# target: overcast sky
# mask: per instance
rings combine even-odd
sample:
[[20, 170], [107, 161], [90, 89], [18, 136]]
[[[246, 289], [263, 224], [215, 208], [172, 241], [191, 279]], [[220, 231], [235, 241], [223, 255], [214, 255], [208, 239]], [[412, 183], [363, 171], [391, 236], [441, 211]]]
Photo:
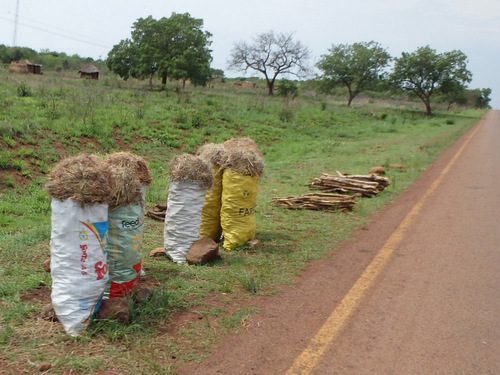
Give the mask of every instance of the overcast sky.
[[[294, 33], [294, 38], [311, 49], [311, 66], [334, 44], [376, 41], [394, 57], [399, 57], [402, 52], [413, 52], [419, 47], [428, 45], [439, 53], [460, 49], [469, 58], [468, 67], [474, 76], [469, 88], [489, 88], [493, 89], [491, 106], [500, 110], [500, 0], [255, 0], [251, 1], [235, 0], [90, 0], [82, 1], [60, 0], [0, 0], [0, 44], [29, 47], [37, 51], [44, 49], [89, 57], [105, 59], [111, 48], [121, 40], [130, 37], [131, 26], [139, 18], [151, 15], [156, 19], [171, 16], [172, 12], [189, 13], [192, 17], [204, 19], [204, 29], [212, 34], [213, 68], [224, 69], [226, 76], [242, 75], [227, 70], [227, 61], [231, 49], [235, 42], [244, 41], [252, 42], [255, 35], [272, 30], [276, 32]], [[19, 3], [17, 30], [15, 24], [17, 3]]]

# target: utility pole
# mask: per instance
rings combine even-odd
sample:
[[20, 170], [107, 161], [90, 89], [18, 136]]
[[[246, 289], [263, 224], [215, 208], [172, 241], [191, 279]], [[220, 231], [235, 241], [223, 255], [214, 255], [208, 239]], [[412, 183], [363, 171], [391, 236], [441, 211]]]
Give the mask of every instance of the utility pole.
[[18, 18], [19, 4], [19, 0], [17, 0], [16, 5], [15, 21], [14, 26], [13, 44], [14, 48], [16, 45], [17, 30], [18, 22]]

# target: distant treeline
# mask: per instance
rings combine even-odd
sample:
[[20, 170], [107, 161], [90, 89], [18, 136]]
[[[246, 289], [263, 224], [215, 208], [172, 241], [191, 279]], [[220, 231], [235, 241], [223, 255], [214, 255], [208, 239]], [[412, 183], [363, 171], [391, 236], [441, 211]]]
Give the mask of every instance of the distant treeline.
[[91, 58], [85, 58], [75, 54], [70, 56], [64, 53], [45, 50], [38, 52], [30, 48], [24, 47], [10, 47], [0, 44], [0, 64], [9, 64], [13, 61], [27, 60], [34, 64], [38, 64], [42, 65], [44, 70], [50, 70], [59, 71], [80, 69], [83, 65], [96, 62]]
[[[62, 52], [58, 52], [46, 50], [39, 52], [27, 47], [10, 47], [0, 44], [0, 64], [9, 64], [13, 61], [27, 60], [34, 64], [39, 64], [43, 66], [42, 71], [68, 71], [77, 70], [86, 64], [92, 63], [99, 67], [100, 70], [107, 70], [105, 62], [100, 60], [96, 61], [94, 59], [81, 57], [76, 54], [70, 56]], [[459, 96], [448, 97], [444, 95], [436, 95], [435, 102], [446, 103], [450, 106], [455, 104], [467, 107], [480, 108], [490, 108], [491, 94], [491, 89], [486, 88], [484, 89], [465, 89]], [[370, 86], [366, 91], [364, 95], [382, 98], [389, 98], [399, 100], [413, 96], [401, 92], [388, 89], [387, 83], [382, 80]], [[321, 84], [315, 79], [302, 81], [292, 81], [284, 80], [277, 86], [296, 85], [294, 93], [309, 91], [322, 93]], [[266, 87], [265, 80], [257, 78], [240, 78], [235, 79], [235, 81], [252, 81], [259, 87]], [[212, 74], [212, 78], [221, 78], [224, 82], [224, 71], [219, 69], [211, 69]], [[345, 96], [345, 88], [340, 87], [330, 93], [334, 95], [341, 95]]]

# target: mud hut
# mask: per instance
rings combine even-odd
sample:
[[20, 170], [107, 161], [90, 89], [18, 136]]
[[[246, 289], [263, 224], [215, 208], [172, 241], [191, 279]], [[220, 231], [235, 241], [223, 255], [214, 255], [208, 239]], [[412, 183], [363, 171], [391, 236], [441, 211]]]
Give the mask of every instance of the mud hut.
[[95, 65], [91, 64], [87, 64], [77, 73], [79, 73], [81, 78], [83, 78], [98, 79], [100, 71], [99, 70]]

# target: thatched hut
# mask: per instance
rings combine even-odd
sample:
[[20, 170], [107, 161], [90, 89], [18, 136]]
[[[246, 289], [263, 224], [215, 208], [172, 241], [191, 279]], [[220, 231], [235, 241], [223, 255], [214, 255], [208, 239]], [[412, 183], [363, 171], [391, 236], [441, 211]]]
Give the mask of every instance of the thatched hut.
[[82, 68], [81, 69], [78, 73], [80, 73], [80, 78], [85, 78], [98, 79], [100, 71], [99, 70], [95, 65], [89, 63]]

